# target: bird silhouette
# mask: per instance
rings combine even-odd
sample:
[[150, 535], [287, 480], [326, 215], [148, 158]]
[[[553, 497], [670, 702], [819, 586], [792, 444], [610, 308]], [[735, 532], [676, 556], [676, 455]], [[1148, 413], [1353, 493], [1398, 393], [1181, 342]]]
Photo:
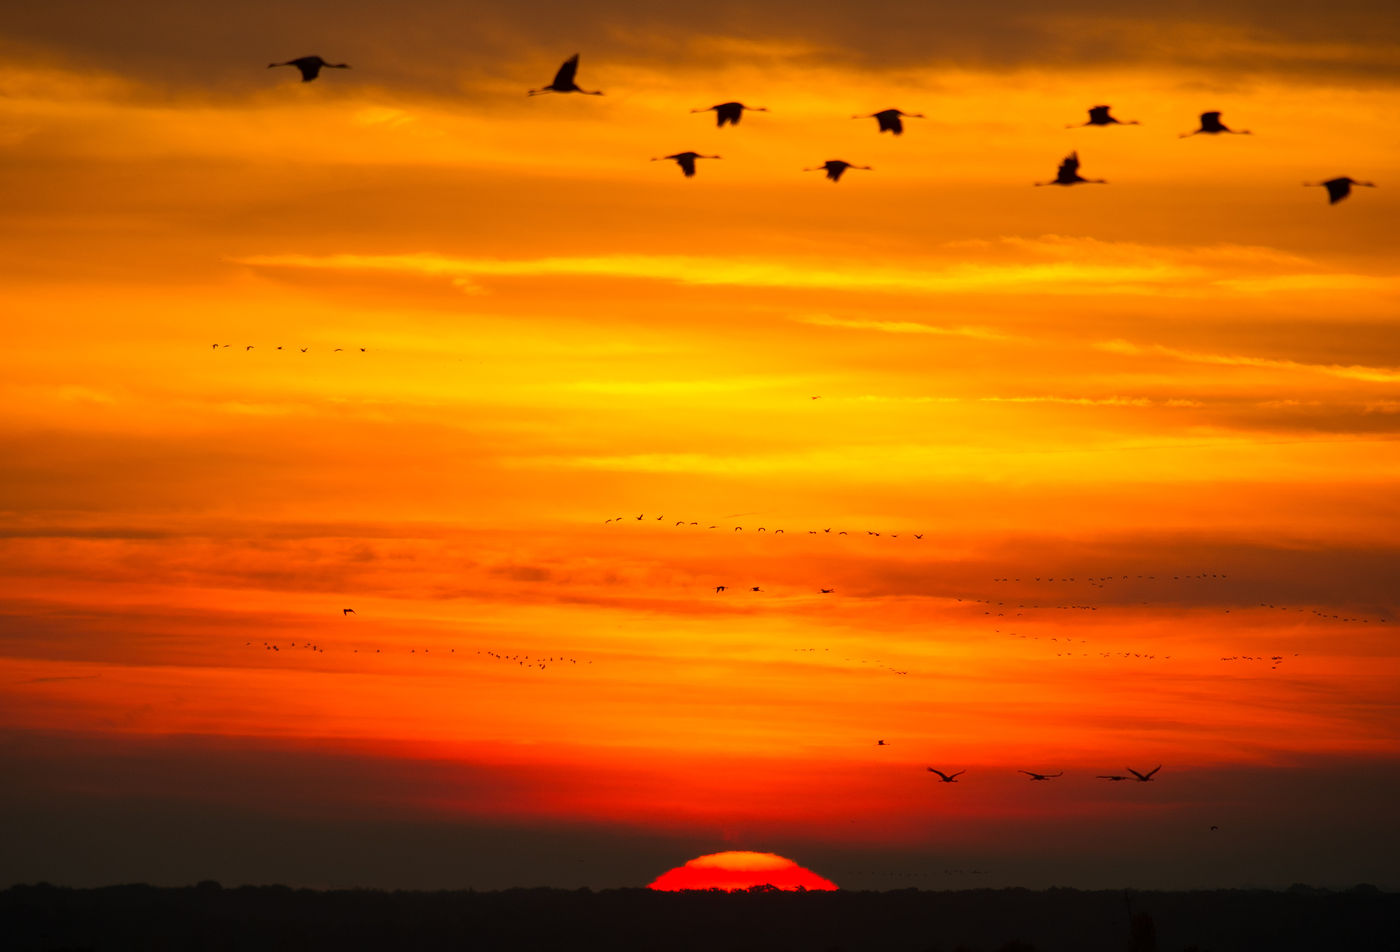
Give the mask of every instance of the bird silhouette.
[[341, 611], [343, 611], [343, 615], [348, 615], [356, 612], [353, 608], [345, 608]]
[[834, 589], [823, 588], [819, 590], [821, 594], [829, 594], [834, 592]]
[[558, 70], [552, 82], [547, 86], [531, 90], [527, 94], [532, 96], [548, 92], [566, 93], [571, 92], [576, 92], [589, 95], [603, 95], [602, 91], [589, 91], [581, 88], [574, 82], [579, 62], [579, 54], [576, 53], [562, 64]]
[[888, 746], [885, 740], [881, 739], [876, 741], [876, 746]]
[[1118, 119], [1109, 115], [1110, 105], [1096, 105], [1088, 109], [1089, 119], [1083, 123], [1066, 125], [1066, 128], [1074, 128], [1086, 126], [1105, 126], [1115, 124], [1141, 124], [1136, 120], [1130, 120], [1126, 121]]
[[304, 353], [308, 351], [308, 347], [302, 347], [298, 350], [303, 353]]
[[1125, 775], [1098, 775], [1096, 779], [1103, 779], [1116, 782], [1121, 781], [1125, 781], [1129, 779], [1129, 777]]
[[890, 132], [896, 136], [902, 135], [904, 128], [900, 117], [913, 118], [926, 118], [921, 114], [904, 113], [898, 109], [891, 108], [867, 115], [853, 115], [851, 119], [876, 118], [878, 125], [879, 133]]
[[1147, 782], [1152, 780], [1154, 774], [1161, 769], [1160, 763], [1158, 766], [1145, 774], [1137, 771], [1130, 767], [1126, 768], [1134, 777], [1139, 782]]
[[322, 68], [348, 69], [350, 65], [343, 63], [337, 64], [328, 62], [318, 55], [301, 57], [280, 63], [270, 63], [268, 68], [284, 66], [294, 66], [300, 71], [303, 82], [309, 82], [317, 78]]
[[753, 111], [768, 111], [767, 107], [757, 107], [747, 106], [740, 102], [727, 102], [708, 107], [691, 109], [692, 114], [712, 110], [717, 113], [717, 127], [722, 127], [727, 124], [736, 125], [741, 121], [743, 111], [747, 109]]
[[723, 158], [718, 155], [704, 155], [691, 151], [651, 159], [651, 161], [673, 160], [677, 162], [686, 177], [693, 177], [696, 171], [695, 160], [700, 158], [713, 159]]
[[1037, 186], [1050, 185], [1072, 186], [1079, 183], [1094, 184], [1107, 184], [1105, 180], [1091, 180], [1084, 178], [1078, 174], [1080, 162], [1076, 151], [1070, 153], [1059, 165], [1056, 178], [1050, 181], [1033, 183]]
[[245, 352], [254, 349], [254, 345], [247, 345], [245, 348]]
[[858, 166], [842, 160], [828, 160], [818, 167], [804, 168], [805, 171], [825, 170], [827, 178], [834, 183], [839, 181], [841, 177], [847, 169], [872, 170], [872, 167], [864, 166]]
[[1339, 177], [1316, 183], [1303, 183], [1305, 187], [1326, 187], [1329, 198], [1329, 204], [1336, 204], [1350, 195], [1352, 186], [1377, 187], [1374, 183], [1360, 181], [1347, 177]]
[[715, 593], [721, 593], [726, 590], [726, 586], [720, 585], [715, 587]]
[[1179, 138], [1190, 137], [1199, 134], [1218, 134], [1222, 133], [1251, 135], [1250, 130], [1231, 130], [1220, 121], [1221, 112], [1217, 111], [1200, 113], [1200, 127], [1192, 132], [1180, 134]]
[[941, 771], [931, 767], [926, 767], [928, 771], [937, 774], [942, 782], [948, 783], [957, 782], [956, 778], [965, 772], [965, 769], [951, 774], [947, 774]]
[[1032, 781], [1043, 781], [1062, 776], [1063, 770], [1054, 774], [1041, 774], [1024, 770], [1020, 770], [1019, 772], [1026, 774], [1030, 777]]

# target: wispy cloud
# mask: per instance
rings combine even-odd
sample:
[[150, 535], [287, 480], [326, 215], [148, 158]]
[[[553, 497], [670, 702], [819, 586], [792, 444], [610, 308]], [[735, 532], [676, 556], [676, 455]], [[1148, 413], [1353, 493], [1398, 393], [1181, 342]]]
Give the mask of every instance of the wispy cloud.
[[843, 319], [820, 314], [795, 317], [794, 321], [817, 326], [874, 331], [895, 334], [917, 334], [962, 337], [984, 340], [1014, 340], [1019, 338], [987, 327], [975, 326], [949, 326], [925, 324], [920, 322]]
[[1306, 372], [1365, 382], [1390, 383], [1400, 382], [1400, 369], [1359, 365], [1315, 364], [1292, 360], [1231, 354], [1220, 354], [1179, 349], [1157, 344], [1141, 345], [1120, 339], [1095, 342], [1095, 347], [1106, 352], [1132, 356], [1164, 356], [1193, 363]]
[[859, 266], [837, 261], [780, 261], [722, 257], [626, 254], [509, 260], [486, 258], [461, 258], [429, 253], [391, 255], [338, 254], [319, 256], [295, 254], [252, 255], [231, 260], [248, 266], [432, 276], [467, 282], [480, 277], [587, 277], [661, 280], [696, 286], [717, 285], [873, 292], [918, 293], [986, 292], [1008, 294], [1031, 293], [1080, 293], [1091, 284], [1097, 292], [1144, 293], [1150, 288], [1173, 285], [1196, 275], [1194, 267], [1152, 261], [1095, 263], [1064, 261], [996, 264], [956, 263], [935, 269]]

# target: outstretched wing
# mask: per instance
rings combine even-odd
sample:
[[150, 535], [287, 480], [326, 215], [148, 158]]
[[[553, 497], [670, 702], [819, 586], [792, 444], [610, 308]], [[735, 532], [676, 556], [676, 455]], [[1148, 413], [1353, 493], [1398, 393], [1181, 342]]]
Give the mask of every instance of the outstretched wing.
[[1072, 178], [1077, 175], [1080, 164], [1076, 151], [1069, 154], [1061, 163], [1058, 168], [1058, 177], [1062, 179], [1065, 178]]
[[579, 61], [579, 54], [575, 54], [563, 63], [557, 72], [551, 85], [556, 88], [575, 85], [575, 78]]
[[1109, 112], [1110, 106], [1106, 105], [1100, 105], [1089, 108], [1090, 123], [1106, 123], [1110, 121]]

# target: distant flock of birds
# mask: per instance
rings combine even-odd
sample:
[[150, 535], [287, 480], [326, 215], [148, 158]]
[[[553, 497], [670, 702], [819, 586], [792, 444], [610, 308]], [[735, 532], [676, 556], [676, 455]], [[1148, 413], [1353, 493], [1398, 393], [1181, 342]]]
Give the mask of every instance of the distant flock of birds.
[[[231, 344], [222, 344], [214, 343], [211, 346], [214, 351], [232, 348]], [[308, 347], [297, 347], [296, 350], [301, 353], [307, 353], [311, 349]], [[245, 345], [244, 348], [245, 353], [254, 349], [257, 345]], [[348, 349], [341, 347], [332, 348], [332, 352], [341, 352]], [[367, 347], [349, 348], [356, 349], [362, 353], [367, 352]], [[272, 349], [278, 351], [283, 351], [285, 346], [279, 345]]]
[[[1139, 782], [1150, 782], [1163, 765], [1158, 766], [1144, 773], [1127, 766], [1128, 774], [1097, 775], [1096, 779], [1117, 782], [1132, 780]], [[1023, 769], [1016, 771], [1028, 776], [1032, 782], [1053, 780], [1064, 775], [1062, 770], [1055, 773], [1040, 773]], [[940, 782], [947, 783], [958, 782], [957, 778], [967, 771], [963, 769], [950, 774], [930, 766], [926, 770], [937, 775]], [[887, 746], [884, 740], [877, 741], [877, 746]]]
[[[644, 513], [631, 518], [624, 516], [617, 516], [603, 520], [604, 525], [634, 521], [645, 521], [648, 516]], [[901, 533], [864, 530], [864, 536], [875, 537], [887, 536], [892, 539], [900, 538]], [[703, 527], [710, 530], [725, 528], [735, 532], [745, 531], [745, 527], [736, 525], [731, 526], [727, 525], [712, 524]], [[701, 527], [700, 521], [682, 519], [674, 522], [672, 527]], [[805, 532], [810, 535], [829, 535], [833, 533], [833, 528], [829, 527], [819, 530], [810, 528]], [[923, 540], [925, 533], [904, 533], [916, 540]], [[758, 533], [771, 532], [766, 526], [758, 526], [754, 531]], [[784, 528], [773, 528], [771, 534], [787, 534]], [[847, 530], [837, 530], [834, 534], [838, 536], [851, 535]], [[664, 521], [666, 517], [662, 514], [655, 517], [653, 521]], [[860, 529], [855, 534], [860, 535]]]
[[[516, 652], [512, 654], [485, 649], [475, 649], [475, 655], [495, 662], [514, 663], [519, 667], [545, 670], [549, 664], [591, 665], [593, 660], [584, 659], [581, 663], [577, 658], [561, 655], [542, 656]], [[318, 654], [326, 653], [324, 648], [310, 641], [299, 643], [292, 641], [285, 646], [289, 649], [298, 649]], [[283, 644], [263, 640], [260, 645], [263, 650], [280, 654]], [[429, 655], [432, 649], [424, 647], [420, 653], [416, 647], [408, 649], [407, 653]], [[439, 655], [456, 656], [455, 648], [439, 649]], [[372, 652], [366, 647], [365, 653], [384, 654], [384, 649], [375, 647]], [[260, 647], [251, 641], [245, 641], [245, 647]], [[360, 654], [359, 648], [351, 648], [349, 654]], [[354, 609], [342, 609], [344, 614], [354, 614]]]
[[[575, 54], [561, 64], [550, 84], [528, 91], [529, 96], [551, 93], [572, 93], [601, 96], [603, 91], [582, 89], [576, 82], [580, 54]], [[1086, 178], [1079, 174], [1080, 160], [1076, 149], [1060, 162], [1055, 178], [1034, 185], [1072, 186], [1079, 184], [1107, 184], [1107, 180]], [[269, 68], [288, 66], [298, 69], [304, 82], [315, 80], [324, 68], [349, 69], [349, 64], [328, 62], [318, 55], [310, 55], [282, 62], [269, 64]], [[738, 126], [744, 111], [768, 111], [767, 107], [749, 106], [737, 100], [691, 110], [692, 113], [715, 111], [717, 127]], [[852, 119], [875, 118], [879, 132], [899, 136], [904, 132], [903, 118], [926, 118], [921, 114], [891, 108], [865, 115], [852, 115]], [[1354, 186], [1375, 187], [1375, 183], [1342, 176], [1319, 182], [1304, 182], [1304, 186], [1326, 188], [1330, 204], [1335, 204], [1349, 196]], [[1179, 138], [1218, 134], [1249, 135], [1250, 130], [1232, 130], [1222, 123], [1220, 110], [1200, 113], [1198, 129], [1180, 134]], [[1120, 120], [1110, 115], [1111, 106], [1102, 104], [1088, 108], [1088, 121], [1067, 125], [1066, 128], [1142, 124], [1137, 120]], [[723, 157], [686, 151], [651, 159], [654, 161], [675, 161], [687, 179], [695, 175], [697, 159], [721, 159]], [[827, 179], [835, 184], [847, 170], [873, 170], [872, 166], [856, 165], [848, 161], [832, 159], [803, 171], [824, 171]]]

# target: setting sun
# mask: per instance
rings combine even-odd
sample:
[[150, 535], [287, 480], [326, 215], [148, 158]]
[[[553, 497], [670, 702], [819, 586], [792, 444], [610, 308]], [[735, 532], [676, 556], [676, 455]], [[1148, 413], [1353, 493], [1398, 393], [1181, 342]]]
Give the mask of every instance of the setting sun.
[[727, 851], [699, 857], [668, 871], [649, 884], [649, 888], [663, 891], [706, 889], [739, 890], [770, 886], [783, 890], [835, 890], [836, 884], [777, 854], [741, 851]]

